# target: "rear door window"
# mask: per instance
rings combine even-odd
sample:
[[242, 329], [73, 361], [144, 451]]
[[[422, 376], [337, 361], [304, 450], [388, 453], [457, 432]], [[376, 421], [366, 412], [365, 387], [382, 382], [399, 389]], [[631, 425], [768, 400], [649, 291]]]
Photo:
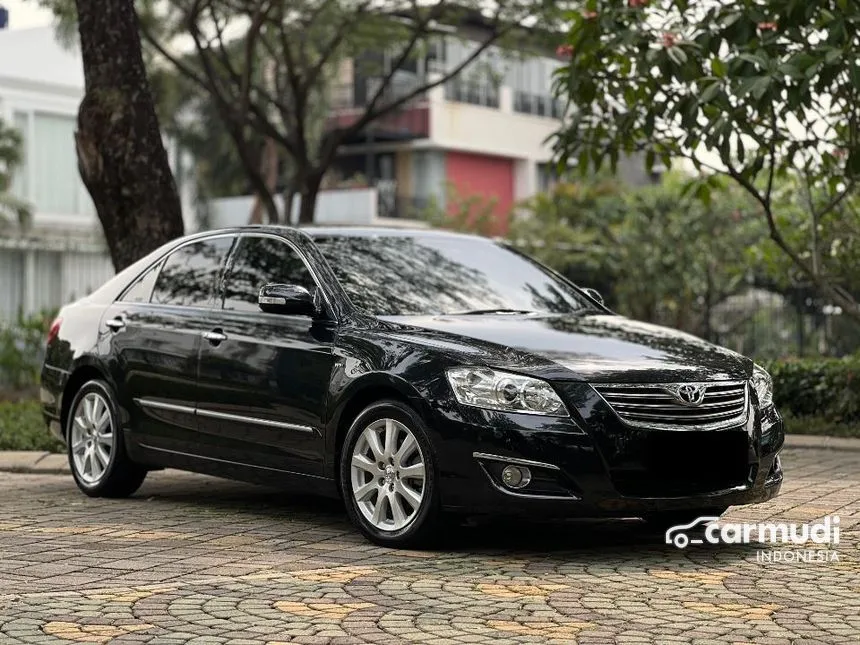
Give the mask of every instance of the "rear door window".
[[151, 303], [192, 307], [209, 307], [215, 304], [216, 286], [223, 270], [225, 260], [234, 241], [233, 237], [219, 237], [204, 240], [183, 246], [175, 251], [167, 258], [155, 283], [151, 299]]

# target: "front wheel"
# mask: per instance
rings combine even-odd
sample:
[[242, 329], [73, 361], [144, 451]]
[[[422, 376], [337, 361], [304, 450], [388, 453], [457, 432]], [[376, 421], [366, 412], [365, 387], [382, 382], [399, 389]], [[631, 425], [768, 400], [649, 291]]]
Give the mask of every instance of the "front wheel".
[[424, 422], [412, 408], [397, 401], [381, 401], [370, 406], [360, 413], [353, 422], [344, 441], [340, 458], [340, 485], [350, 519], [371, 541], [384, 546], [404, 546], [425, 543], [433, 537], [439, 513], [438, 496], [434, 455]]
[[126, 454], [114, 395], [108, 384], [100, 380], [90, 380], [75, 395], [69, 413], [66, 436], [68, 449], [68, 459], [74, 479], [81, 491], [91, 497], [126, 497], [134, 493], [142, 483], [147, 473], [146, 469], [130, 460]]

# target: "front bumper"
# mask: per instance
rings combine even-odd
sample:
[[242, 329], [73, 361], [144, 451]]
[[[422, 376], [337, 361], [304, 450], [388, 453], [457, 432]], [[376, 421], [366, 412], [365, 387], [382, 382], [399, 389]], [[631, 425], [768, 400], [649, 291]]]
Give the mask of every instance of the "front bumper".
[[[447, 405], [431, 425], [437, 440], [441, 501], [446, 510], [471, 514], [528, 515], [532, 517], [618, 517], [639, 516], [654, 512], [722, 507], [767, 501], [779, 492], [783, 476], [777, 455], [784, 441], [783, 421], [773, 406], [763, 413], [752, 407], [745, 426], [720, 431], [654, 431], [632, 428], [617, 419], [587, 384], [571, 384], [565, 398], [573, 412], [569, 419], [494, 412], [458, 406], [454, 411]], [[522, 489], [512, 489], [502, 482], [502, 469], [508, 464], [528, 466], [533, 480]]]

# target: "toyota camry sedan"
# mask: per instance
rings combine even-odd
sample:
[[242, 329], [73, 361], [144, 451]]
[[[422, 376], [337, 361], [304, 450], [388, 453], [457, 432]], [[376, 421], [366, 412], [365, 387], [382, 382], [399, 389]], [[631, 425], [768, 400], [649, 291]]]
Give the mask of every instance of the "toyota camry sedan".
[[545, 517], [632, 517], [667, 525], [723, 512], [730, 505], [764, 502], [777, 494], [783, 478], [778, 454], [784, 439], [783, 423], [773, 404], [770, 376], [749, 359], [681, 332], [616, 316], [593, 290], [583, 289], [512, 248], [489, 239], [437, 231], [331, 228], [246, 227], [197, 234], [171, 242], [124, 270], [91, 295], [63, 308], [51, 327], [42, 377], [42, 409], [51, 431], [66, 443], [74, 481], [90, 497], [120, 497], [134, 494], [150, 470], [169, 467], [342, 498], [352, 522], [370, 539], [384, 545], [414, 544], [434, 537], [443, 514]]

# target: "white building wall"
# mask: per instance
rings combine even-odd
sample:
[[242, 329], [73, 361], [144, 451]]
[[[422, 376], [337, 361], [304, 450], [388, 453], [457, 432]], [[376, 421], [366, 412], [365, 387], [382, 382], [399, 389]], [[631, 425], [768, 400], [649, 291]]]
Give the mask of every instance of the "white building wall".
[[559, 128], [559, 122], [553, 119], [464, 103], [442, 101], [431, 105], [430, 145], [438, 148], [519, 159], [526, 159], [536, 163], [549, 161], [553, 156], [548, 138]]
[[87, 295], [96, 289], [114, 275], [114, 269], [106, 252], [95, 248], [77, 249], [73, 247], [41, 248], [38, 242], [16, 247], [7, 242], [0, 249], [0, 324], [13, 323], [20, 316], [27, 317], [44, 312], [53, 311], [68, 303]]
[[[12, 31], [0, 31], [0, 118], [23, 129], [25, 164], [13, 183], [13, 192], [37, 206], [33, 219], [34, 226], [61, 232], [85, 233], [92, 241], [100, 238], [100, 227], [90, 197], [79, 176], [73, 133], [76, 127], [78, 107], [84, 93], [84, 82], [82, 62], [78, 50], [61, 47], [55, 40], [53, 26]], [[194, 178], [180, 169], [176, 174], [182, 181], [178, 184], [186, 230], [194, 230], [196, 225]], [[166, 141], [169, 158], [174, 169], [180, 163], [187, 168], [190, 161]], [[72, 204], [64, 208], [57, 208], [55, 204]]]

